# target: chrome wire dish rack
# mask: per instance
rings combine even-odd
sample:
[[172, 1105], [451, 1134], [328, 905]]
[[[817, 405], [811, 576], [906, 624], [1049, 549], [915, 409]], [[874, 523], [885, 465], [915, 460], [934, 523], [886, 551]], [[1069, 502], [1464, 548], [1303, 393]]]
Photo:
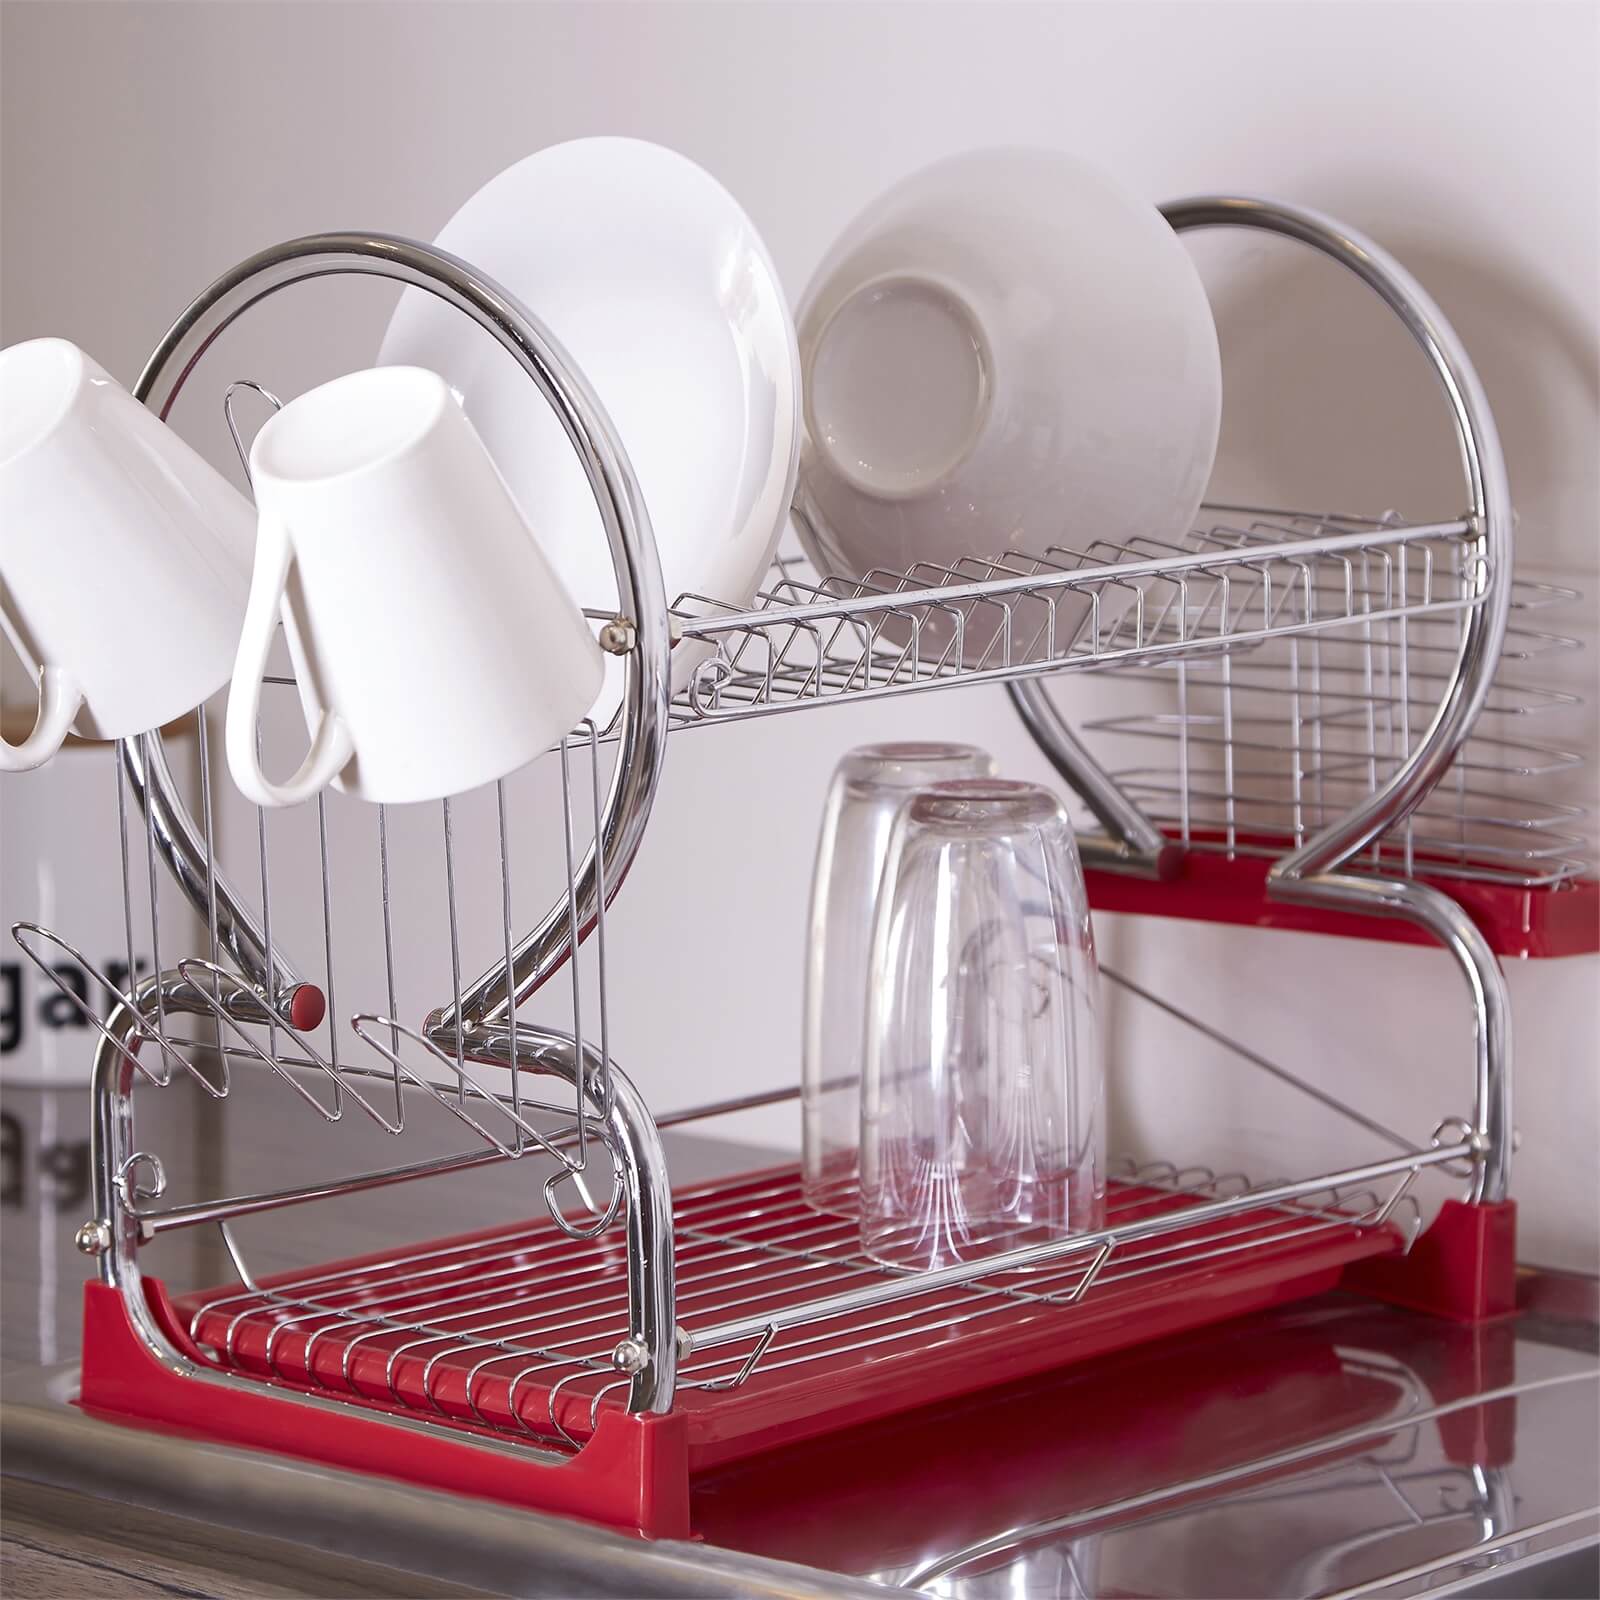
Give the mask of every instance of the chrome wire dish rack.
[[[603, 636], [628, 665], [619, 725], [575, 730], [540, 764], [558, 793], [560, 828], [522, 831], [505, 783], [431, 808], [306, 808], [291, 849], [258, 818], [253, 890], [220, 859], [202, 713], [200, 816], [185, 807], [156, 731], [122, 743], [113, 764], [131, 972], [137, 924], [148, 923], [149, 971], [120, 991], [60, 934], [24, 923], [18, 942], [48, 976], [64, 951], [119, 1001], [97, 1030], [93, 1213], [78, 1238], [100, 1269], [87, 1291], [82, 1401], [97, 1409], [668, 1535], [690, 1531], [690, 1479], [698, 1468], [1344, 1282], [1468, 1319], [1505, 1309], [1511, 1292], [1509, 1016], [1495, 952], [1470, 915], [1423, 872], [1452, 773], [1493, 694], [1511, 603], [1509, 502], [1493, 421], [1467, 357], [1427, 295], [1378, 247], [1316, 214], [1262, 201], [1205, 198], [1167, 208], [1173, 226], [1262, 228], [1318, 249], [1362, 277], [1414, 335], [1445, 388], [1465, 466], [1465, 514], [1432, 523], [1214, 510], [1189, 542], [1053, 549], [846, 583], [783, 565], [753, 609], [665, 594], [644, 503], [603, 409], [534, 315], [464, 262], [401, 238], [348, 234], [297, 240], [244, 262], [196, 299], [156, 350], [136, 392], [163, 416], [209, 345], [244, 311], [286, 287], [332, 273], [374, 275], [438, 293], [511, 351], [558, 414], [589, 477], [613, 553], [620, 610]], [[660, 1130], [797, 1092], [790, 1090], [654, 1117], [609, 1047], [605, 922], [647, 823], [671, 730], [966, 683], [1005, 683], [1030, 730], [1104, 832], [1085, 849], [1092, 877], [1171, 899], [1214, 824], [1207, 752], [1221, 751], [1223, 854], [1243, 855], [1257, 835], [1245, 684], [1259, 681], [1297, 728], [1283, 837], [1262, 852], [1260, 896], [1311, 916], [1374, 919], [1444, 945], [1466, 977], [1475, 1035], [1453, 1106], [1433, 1130], [1401, 1134], [1243, 1046], [1235, 1054], [1383, 1142], [1381, 1159], [1266, 1183], [1201, 1167], [1135, 1161], [1116, 1180], [1106, 1229], [924, 1274], [897, 1274], [865, 1262], [843, 1225], [805, 1210], [791, 1169], [672, 1195]], [[357, 1114], [418, 1148], [428, 1129], [467, 1130], [470, 1146], [294, 1188], [163, 1203], [167, 1173], [136, 1137], [135, 1096], [178, 1082], [225, 1100], [234, 1070], [268, 1072], [325, 1125]], [[240, 1219], [486, 1164], [531, 1160], [542, 1188], [539, 1221], [278, 1276], [256, 1277], [233, 1229]], [[1045, 674], [1107, 670], [1178, 679], [1181, 722], [1102, 729], [1174, 743], [1182, 784], [1098, 762], [1042, 690]], [[219, 1227], [238, 1284], [176, 1297], [142, 1269], [144, 1248], [179, 1229]], [[291, 875], [321, 888], [321, 962], [304, 977], [282, 949], [288, 910], [272, 889]], [[401, 977], [412, 944], [430, 935], [449, 992], [429, 1010]], [[486, 869], [499, 913], [488, 929], [461, 926], [461, 880]], [[203, 953], [174, 956], [161, 883], [199, 916]], [[335, 960], [336, 928], [352, 921], [353, 882], [369, 897], [359, 972]], [[429, 880], [398, 870], [393, 836], [431, 834]], [[1461, 1186], [1425, 1230], [1414, 1190], [1432, 1172]], [[1367, 709], [1347, 719], [1336, 694], [1352, 651]], [[529, 933], [516, 905], [548, 880], [562, 888]], [[1118, 973], [1106, 975], [1215, 1040], [1216, 1031]], [[531, 1023], [520, 1007], [567, 992], [560, 1023]], [[669, 672], [674, 644], [700, 659], [675, 698]], [[1351, 720], [1369, 742], [1357, 760], [1339, 742]], [[1221, 682], [1220, 714], [1199, 704]]]

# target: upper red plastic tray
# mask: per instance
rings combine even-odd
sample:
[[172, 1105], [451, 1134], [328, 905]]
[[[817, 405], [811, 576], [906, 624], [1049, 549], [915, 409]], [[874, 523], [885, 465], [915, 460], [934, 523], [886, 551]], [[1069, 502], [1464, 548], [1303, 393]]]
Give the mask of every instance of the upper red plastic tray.
[[[1226, 855], [1208, 848], [1186, 852], [1177, 876], [1165, 882], [1094, 869], [1085, 871], [1091, 905], [1097, 910], [1283, 929], [1428, 946], [1436, 942], [1409, 922], [1282, 902], [1267, 895], [1266, 880], [1273, 859], [1292, 850], [1292, 841], [1279, 836], [1239, 834], [1239, 845], [1268, 848], [1273, 855]], [[1501, 958], [1546, 958], [1600, 952], [1600, 878], [1581, 878], [1538, 888], [1432, 872], [1419, 859], [1417, 877], [1461, 904]], [[1203, 842], [1216, 843], [1221, 835], [1202, 835]]]

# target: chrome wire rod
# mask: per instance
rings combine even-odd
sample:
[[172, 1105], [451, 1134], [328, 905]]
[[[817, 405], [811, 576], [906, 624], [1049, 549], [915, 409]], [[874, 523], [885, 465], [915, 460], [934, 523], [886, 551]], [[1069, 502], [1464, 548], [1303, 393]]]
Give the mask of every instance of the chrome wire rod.
[[[1116, 1247], [1161, 1234], [1196, 1227], [1246, 1210], [1270, 1207], [1328, 1191], [1328, 1179], [1319, 1178], [1252, 1191], [1246, 1195], [1151, 1217], [1116, 1228], [1092, 1232], [918, 1273], [801, 1305], [776, 1308], [769, 1314], [727, 1322], [689, 1335], [692, 1353], [745, 1338], [756, 1338], [770, 1326], [785, 1329], [988, 1276], [1035, 1267], [1075, 1254], [1097, 1251], [1108, 1243]], [[1352, 1169], [1338, 1174], [1341, 1184], [1366, 1184], [1385, 1177], [1403, 1176], [1415, 1169], [1473, 1157], [1473, 1143], [1463, 1141]]]
[[[174, 1230], [341, 1196], [439, 1174], [460, 1171], [515, 1159], [500, 1148], [490, 1147], [333, 1178], [325, 1182], [174, 1205], [159, 1209], [133, 1208], [131, 1212], [146, 1239]], [[658, 1131], [791, 1100], [799, 1097], [798, 1085], [709, 1103], [654, 1117]], [[576, 1128], [544, 1133], [543, 1138], [560, 1150], [576, 1145]], [[388, 1070], [347, 1065], [341, 1069], [342, 1075], [391, 1078]], [[537, 1108], [524, 1101], [514, 1107], [508, 1093], [501, 1098], [519, 1114]], [[403, 1080], [403, 1087], [415, 1086]]]
[[1414, 1141], [1354, 1108], [1327, 1092], [1158, 995], [1102, 962], [1099, 970], [1104, 977], [1228, 1051], [1233, 1055], [1293, 1088], [1349, 1121], [1376, 1135], [1397, 1148], [1412, 1154], [1422, 1154]]
[[[1053, 572], [1031, 573], [908, 588], [886, 595], [873, 593], [794, 604], [779, 604], [726, 615], [679, 618], [682, 636], [713, 641], [719, 633], [769, 629], [784, 624], [813, 622], [821, 618], [869, 618], [888, 609], [933, 606], [947, 607], [1011, 597], [1036, 598], [1055, 589], [1088, 594], [1107, 585], [1130, 586], [1145, 578], [1174, 581], [1192, 572], [1204, 577], [1226, 568], [1259, 569], [1263, 563], [1333, 557], [1421, 543], [1431, 539], [1455, 540], [1471, 536], [1471, 524], [1458, 519], [1419, 525], [1404, 525], [1375, 531], [1334, 534], [1311, 542], [1289, 540], [1239, 553], [1200, 552]], [[1418, 610], [1458, 608], [1447, 601], [1419, 605]], [[1468, 592], [1461, 603], [1476, 604], [1476, 597]], [[1343, 620], [1361, 620], [1366, 613], [1353, 613]]]

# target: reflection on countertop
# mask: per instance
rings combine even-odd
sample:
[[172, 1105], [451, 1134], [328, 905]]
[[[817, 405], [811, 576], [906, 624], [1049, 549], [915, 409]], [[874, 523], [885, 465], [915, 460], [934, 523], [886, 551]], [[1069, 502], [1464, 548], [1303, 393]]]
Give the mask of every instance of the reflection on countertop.
[[1593, 1325], [1527, 1316], [1472, 1328], [1336, 1294], [924, 1414], [887, 1421], [739, 1468], [701, 1484], [697, 1522], [709, 1539], [796, 1562], [827, 1560], [852, 1572], [942, 1595], [1313, 1596], [1361, 1586], [1424, 1564], [1508, 1559], [1489, 1550], [1512, 1530], [1555, 1522], [1572, 1537], [1595, 1533], [1600, 1428]]

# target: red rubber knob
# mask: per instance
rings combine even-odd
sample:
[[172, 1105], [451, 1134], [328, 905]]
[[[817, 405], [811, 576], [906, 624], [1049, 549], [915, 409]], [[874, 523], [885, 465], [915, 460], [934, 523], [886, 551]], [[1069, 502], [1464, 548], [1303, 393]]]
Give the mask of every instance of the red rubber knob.
[[302, 983], [295, 990], [289, 1001], [288, 1019], [292, 1027], [302, 1032], [311, 1031], [320, 1025], [326, 1014], [326, 1000], [322, 991], [314, 984]]

